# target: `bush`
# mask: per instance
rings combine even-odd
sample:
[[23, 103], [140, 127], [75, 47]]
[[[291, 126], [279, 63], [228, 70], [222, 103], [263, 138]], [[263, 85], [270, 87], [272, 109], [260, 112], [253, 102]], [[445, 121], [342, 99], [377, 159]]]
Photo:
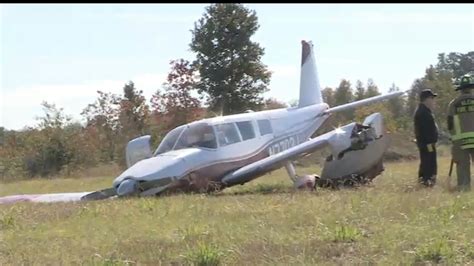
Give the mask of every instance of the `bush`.
[[201, 243], [198, 245], [198, 249], [191, 252], [186, 256], [187, 261], [191, 264], [193, 265], [204, 266], [216, 266], [221, 264], [221, 259], [223, 255], [222, 253], [216, 246], [212, 245], [209, 245]]
[[336, 227], [334, 232], [333, 239], [334, 242], [352, 242], [358, 240], [361, 235], [360, 231], [356, 228], [350, 226], [342, 225], [341, 225]]
[[431, 261], [437, 263], [444, 261], [449, 261], [455, 256], [455, 252], [452, 246], [448, 242], [445, 238], [442, 238], [429, 243], [416, 249], [416, 256], [415, 261]]
[[0, 149], [0, 164], [3, 169], [1, 174], [3, 180], [38, 176], [43, 177], [61, 174], [69, 174], [73, 171], [85, 167], [90, 167], [97, 164], [96, 148], [91, 145], [88, 136], [84, 134], [84, 129], [79, 125], [75, 125], [62, 128], [27, 129], [19, 132], [10, 132], [6, 134], [4, 144]]

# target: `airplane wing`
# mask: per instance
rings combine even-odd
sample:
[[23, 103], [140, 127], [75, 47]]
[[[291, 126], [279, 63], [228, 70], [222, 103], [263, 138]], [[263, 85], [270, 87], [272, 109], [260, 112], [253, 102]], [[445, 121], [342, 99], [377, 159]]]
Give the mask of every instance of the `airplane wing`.
[[357, 107], [366, 105], [381, 101], [388, 99], [395, 98], [400, 96], [407, 92], [401, 91], [396, 91], [398, 92], [394, 92], [382, 95], [372, 97], [357, 101], [341, 105], [331, 108], [327, 109], [323, 114], [327, 114], [332, 113], [349, 110], [353, 109]]
[[224, 184], [229, 185], [242, 184], [258, 177], [266, 173], [279, 168], [282, 167], [285, 162], [293, 160], [296, 158], [323, 148], [329, 145], [331, 148], [334, 155], [352, 146], [351, 134], [353, 129], [356, 124], [352, 123], [340, 128], [329, 132], [309, 140], [282, 152], [268, 157], [245, 166], [237, 170], [226, 175], [222, 180]]
[[0, 204], [6, 204], [18, 202], [45, 202], [43, 203], [57, 202], [80, 201], [82, 197], [92, 192], [79, 192], [77, 193], [61, 193], [39, 194], [32, 194], [16, 195], [10, 196], [0, 197]]

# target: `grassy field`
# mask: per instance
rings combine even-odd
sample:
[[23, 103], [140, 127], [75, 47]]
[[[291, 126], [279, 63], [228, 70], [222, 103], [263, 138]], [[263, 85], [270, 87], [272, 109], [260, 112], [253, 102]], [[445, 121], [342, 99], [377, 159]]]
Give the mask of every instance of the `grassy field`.
[[[158, 198], [113, 200], [75, 203], [31, 204], [26, 203], [0, 206], [0, 265], [171, 265], [193, 264], [200, 265], [235, 264], [243, 265], [330, 265], [375, 264], [379, 265], [408, 264], [474, 264], [474, 192], [464, 193], [450, 192], [446, 184], [450, 158], [443, 157], [439, 162], [439, 181], [436, 187], [429, 189], [416, 186], [417, 161], [384, 164], [387, 170], [369, 186], [359, 188], [335, 190], [322, 189], [315, 192], [294, 191], [284, 171], [280, 170], [242, 186], [235, 187], [214, 195], [180, 195]], [[93, 190], [110, 186], [113, 177], [39, 180], [0, 184], [0, 196], [21, 193], [68, 192]], [[314, 168], [299, 169], [300, 173], [319, 172]]]

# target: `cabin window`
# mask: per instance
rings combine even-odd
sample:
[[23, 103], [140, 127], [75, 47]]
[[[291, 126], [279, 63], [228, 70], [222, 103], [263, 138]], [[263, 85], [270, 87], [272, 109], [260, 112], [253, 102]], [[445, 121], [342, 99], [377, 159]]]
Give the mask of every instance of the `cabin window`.
[[262, 136], [268, 134], [272, 134], [273, 132], [271, 125], [269, 120], [258, 120], [258, 124], [260, 132], [260, 133]]
[[184, 129], [185, 128], [184, 126], [180, 126], [170, 131], [164, 138], [161, 142], [154, 154], [155, 155], [159, 154], [164, 153], [172, 149], [176, 143], [177, 140], [181, 133]]
[[194, 124], [189, 125], [181, 135], [178, 140], [174, 148], [176, 150], [186, 148], [196, 147], [205, 148], [210, 148], [214, 149], [218, 147], [217, 146], [214, 132], [212, 127], [205, 123], [200, 123]]
[[239, 135], [235, 126], [234, 123], [225, 123], [227, 124], [223, 124], [217, 125], [215, 126], [216, 130], [216, 132], [220, 147], [221, 146], [226, 146], [231, 144], [236, 143], [241, 141]]
[[241, 122], [237, 122], [236, 124], [239, 129], [241, 136], [244, 141], [250, 139], [255, 138], [255, 134], [253, 126], [251, 122], [249, 121], [245, 121]]

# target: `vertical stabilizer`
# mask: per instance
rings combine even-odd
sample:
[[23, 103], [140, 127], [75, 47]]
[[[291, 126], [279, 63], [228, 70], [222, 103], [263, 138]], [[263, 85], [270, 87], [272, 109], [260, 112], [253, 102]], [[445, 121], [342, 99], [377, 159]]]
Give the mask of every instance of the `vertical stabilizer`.
[[298, 106], [299, 108], [315, 104], [318, 104], [323, 102], [322, 98], [314, 54], [313, 45], [311, 42], [307, 42], [303, 40], [302, 43], [302, 54], [300, 82], [300, 89], [299, 102]]

